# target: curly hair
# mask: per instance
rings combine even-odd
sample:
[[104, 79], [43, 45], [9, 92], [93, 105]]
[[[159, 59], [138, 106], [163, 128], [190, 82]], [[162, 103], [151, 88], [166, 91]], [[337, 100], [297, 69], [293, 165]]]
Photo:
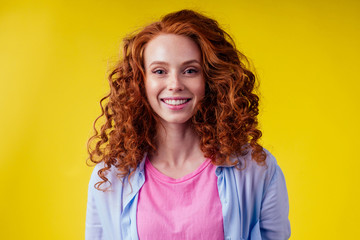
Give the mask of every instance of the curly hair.
[[[191, 120], [192, 126], [200, 138], [200, 147], [205, 157], [210, 158], [214, 165], [236, 165], [240, 162], [231, 160], [231, 156], [243, 156], [251, 150], [252, 159], [260, 165], [264, 165], [266, 154], [258, 141], [261, 136], [261, 132], [257, 127], [257, 121], [259, 97], [254, 93], [256, 80], [254, 73], [248, 69], [248, 59], [236, 49], [234, 41], [228, 33], [221, 29], [217, 21], [191, 10], [183, 10], [165, 15], [161, 20], [147, 26], [123, 40], [123, 56], [109, 75], [110, 93], [100, 101], [102, 113], [94, 122], [95, 134], [89, 139], [88, 144], [89, 159], [95, 164], [103, 162], [103, 167], [97, 173], [102, 180], [94, 185], [98, 190], [102, 190], [101, 185], [107, 182], [106, 174], [113, 165], [118, 169], [120, 177], [131, 177], [146, 152], [156, 152], [155, 140], [158, 117], [151, 108], [146, 98], [144, 81], [145, 77], [143, 53], [147, 43], [160, 34], [174, 34], [189, 37], [199, 46], [202, 57], [202, 65], [205, 81], [205, 96], [199, 103]], [[101, 117], [105, 117], [105, 122], [98, 131], [95, 125]]]

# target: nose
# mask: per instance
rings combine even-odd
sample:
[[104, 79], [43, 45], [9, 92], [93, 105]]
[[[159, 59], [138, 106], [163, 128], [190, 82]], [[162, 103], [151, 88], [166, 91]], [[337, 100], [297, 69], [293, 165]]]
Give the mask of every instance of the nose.
[[180, 76], [179, 76], [176, 74], [172, 74], [170, 77], [168, 85], [168, 90], [173, 91], [180, 91], [184, 90], [184, 86]]

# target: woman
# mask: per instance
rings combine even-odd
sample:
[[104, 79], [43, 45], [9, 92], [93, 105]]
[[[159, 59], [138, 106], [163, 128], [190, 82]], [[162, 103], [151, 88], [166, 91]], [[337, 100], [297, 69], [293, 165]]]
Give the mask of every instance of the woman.
[[218, 26], [216, 21], [191, 10], [184, 10], [166, 15], [161, 21], [153, 23], [124, 40], [123, 57], [109, 77], [110, 93], [102, 101], [103, 111], [106, 121], [100, 130], [89, 141], [90, 160], [97, 164], [92, 174], [89, 186], [86, 226], [86, 239], [282, 239], [288, 239], [290, 235], [290, 226], [288, 218], [288, 199], [284, 177], [274, 157], [258, 144], [261, 133], [257, 127], [258, 98], [254, 91], [255, 75], [245, 67], [247, 61], [244, 55], [237, 51], [230, 36]]

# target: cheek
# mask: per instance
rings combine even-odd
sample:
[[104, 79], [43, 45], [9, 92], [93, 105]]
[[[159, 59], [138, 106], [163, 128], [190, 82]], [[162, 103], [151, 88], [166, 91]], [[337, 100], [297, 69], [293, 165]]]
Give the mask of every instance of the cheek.
[[146, 79], [145, 82], [145, 86], [146, 94], [149, 100], [155, 98], [157, 98], [157, 96], [159, 92], [160, 87], [158, 82], [151, 79]]
[[198, 97], [202, 98], [205, 94], [205, 82], [202, 78], [201, 80], [197, 81], [195, 85], [193, 87], [193, 91]]

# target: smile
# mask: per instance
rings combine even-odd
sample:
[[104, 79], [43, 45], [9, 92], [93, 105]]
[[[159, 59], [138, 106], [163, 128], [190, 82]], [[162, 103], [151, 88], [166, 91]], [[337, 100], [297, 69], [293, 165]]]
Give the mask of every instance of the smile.
[[182, 98], [183, 99], [172, 99], [168, 98], [170, 99], [161, 99], [163, 102], [169, 105], [174, 106], [178, 106], [186, 103], [190, 101], [191, 100], [190, 98], [186, 99]]

